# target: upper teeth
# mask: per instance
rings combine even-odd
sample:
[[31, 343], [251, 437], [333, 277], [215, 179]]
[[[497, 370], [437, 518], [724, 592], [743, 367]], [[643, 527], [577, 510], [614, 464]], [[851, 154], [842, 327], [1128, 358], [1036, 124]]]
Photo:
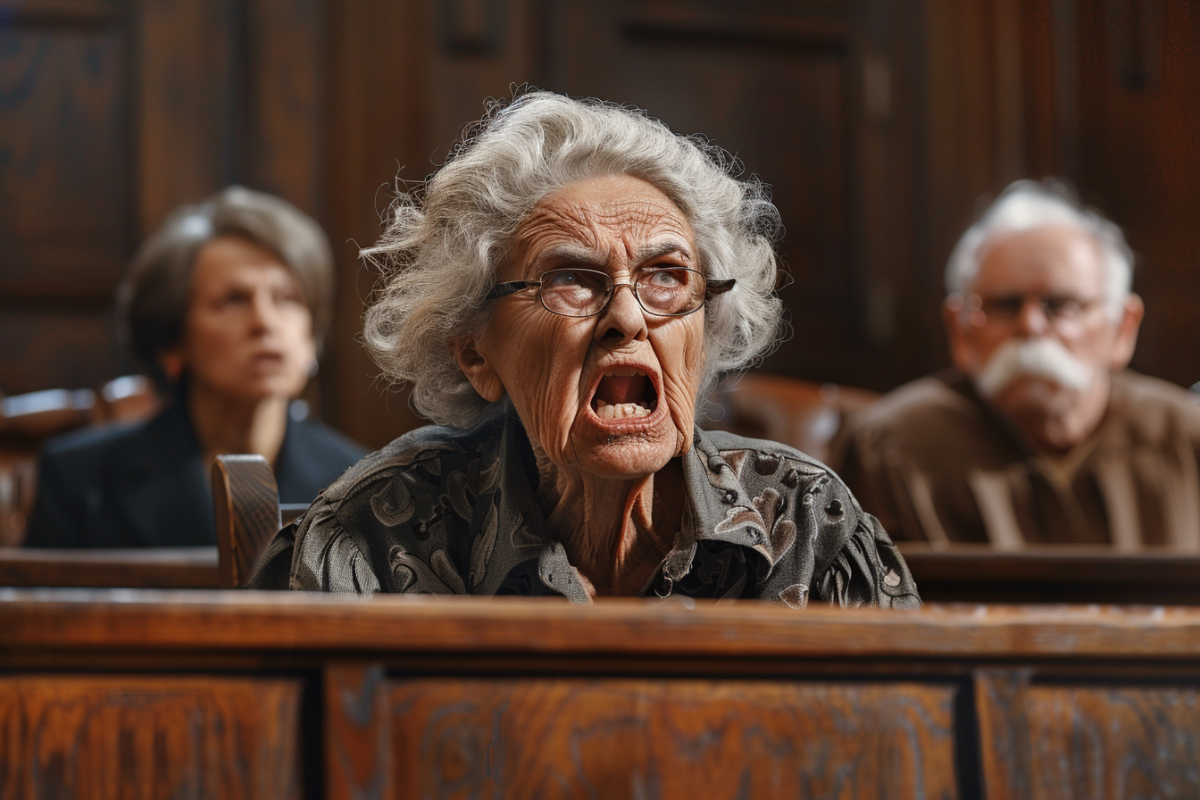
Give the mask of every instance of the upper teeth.
[[643, 372], [635, 367], [613, 367], [604, 371], [604, 376], [632, 377], [645, 374]]
[[598, 417], [604, 420], [618, 419], [630, 417], [643, 417], [648, 415], [652, 412], [648, 407], [635, 403], [608, 404], [598, 398], [596, 406], [596, 413]]

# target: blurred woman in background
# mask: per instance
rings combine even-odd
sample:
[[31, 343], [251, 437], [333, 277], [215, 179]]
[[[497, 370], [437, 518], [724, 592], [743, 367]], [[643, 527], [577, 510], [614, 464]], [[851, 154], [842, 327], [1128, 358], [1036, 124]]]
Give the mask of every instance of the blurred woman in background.
[[94, 547], [195, 546], [215, 544], [215, 527], [208, 471], [217, 454], [260, 453], [273, 465], [283, 503], [306, 503], [365, 452], [361, 447], [323, 426], [288, 410], [316, 370], [319, 344], [329, 326], [333, 281], [331, 252], [326, 237], [315, 222], [282, 199], [233, 186], [200, 204], [178, 210], [142, 245], [118, 293], [118, 315], [126, 340], [167, 397], [164, 409], [151, 420], [133, 426], [77, 432], [48, 443], [39, 466], [37, 500], [25, 544], [31, 547]]

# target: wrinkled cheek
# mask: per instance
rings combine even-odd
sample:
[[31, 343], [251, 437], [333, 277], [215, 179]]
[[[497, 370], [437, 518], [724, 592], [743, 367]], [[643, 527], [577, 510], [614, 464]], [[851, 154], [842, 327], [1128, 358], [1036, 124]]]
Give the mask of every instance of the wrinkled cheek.
[[567, 412], [568, 408], [567, 398], [554, 390], [558, 388], [550, 381], [539, 387], [539, 391], [532, 394], [527, 410], [518, 409], [529, 434], [534, 437], [538, 446], [552, 462], [562, 466], [565, 451], [569, 448], [570, 437], [573, 420]]
[[691, 445], [700, 380], [700, 366], [703, 362], [702, 356], [685, 360], [677, 374], [664, 373], [664, 388], [671, 420], [676, 433], [675, 456], [682, 455], [688, 451]]

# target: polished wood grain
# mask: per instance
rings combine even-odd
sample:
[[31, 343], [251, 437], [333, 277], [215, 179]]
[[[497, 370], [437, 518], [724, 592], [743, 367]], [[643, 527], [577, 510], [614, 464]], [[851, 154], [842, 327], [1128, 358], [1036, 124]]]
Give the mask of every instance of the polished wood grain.
[[1180, 605], [1200, 605], [1200, 558], [1162, 548], [1151, 548], [1131, 553], [1117, 553], [1103, 546], [1031, 546], [1018, 552], [999, 553], [984, 545], [957, 544], [944, 548], [924, 543], [904, 543], [898, 545], [926, 602], [1047, 603], [1158, 603]]
[[272, 468], [265, 458], [259, 455], [223, 455], [217, 457], [212, 466], [211, 479], [214, 501], [221, 584], [222, 588], [239, 588], [247, 583], [263, 551], [282, 526], [276, 481]]
[[411, 653], [424, 651], [578, 655], [597, 654], [738, 657], [751, 653], [770, 658], [848, 657], [1019, 657], [1075, 659], [1139, 657], [1186, 660], [1200, 658], [1200, 610], [1178, 607], [1049, 607], [933, 605], [919, 612], [812, 608], [799, 612], [774, 604], [753, 602], [725, 605], [617, 599], [583, 607], [552, 600], [501, 598], [366, 597], [285, 592], [202, 592], [0, 589], [0, 627], [8, 644], [66, 650], [101, 646], [133, 652], [164, 648], [249, 650], [302, 645], [313, 650]]
[[1033, 749], [1024, 715], [1023, 702], [1031, 671], [1027, 669], [1008, 670], [984, 669], [976, 672], [974, 679], [974, 689], [978, 721], [983, 780], [989, 798], [1009, 798], [1030, 800], [1031, 761]]
[[[47, 776], [67, 796], [206, 796], [216, 770], [235, 767], [220, 796], [295, 796], [297, 752], [302, 752], [305, 797], [654, 797], [663, 800], [727, 797], [1123, 798], [1195, 796], [1197, 710], [1200, 705], [1200, 611], [1186, 608], [934, 606], [911, 612], [786, 609], [763, 603], [720, 605], [616, 601], [578, 607], [548, 600], [325, 597], [303, 593], [3, 590], [0, 597], [0, 796], [54, 796], [20, 791], [30, 771]], [[86, 765], [109, 795], [89, 795], [73, 777]]]
[[1144, 686], [1108, 687], [1034, 686], [1026, 689], [1023, 713], [1028, 721], [1030, 742], [1037, 743], [1032, 752], [1031, 779], [1034, 800], [1052, 800], [1065, 797], [1116, 800], [1120, 798], [1153, 797], [1165, 800], [1200, 797], [1200, 707], [1200, 690], [1196, 686], [1155, 688]]
[[292, 680], [125, 676], [55, 676], [0, 677], [0, 796], [8, 798], [64, 798], [105, 800], [118, 797], [170, 800], [181, 797], [239, 799], [300, 797], [298, 732], [300, 685]]
[[797, 684], [730, 681], [552, 680], [429, 680], [395, 681], [389, 691], [395, 798], [659, 797], [664, 798], [823, 797], [865, 800], [872, 798], [957, 798], [953, 759], [953, 687], [893, 683], [881, 685]]
[[1192, 679], [1181, 685], [1156, 680], [1116, 686], [1063, 682], [1061, 675], [1034, 680], [1034, 670], [980, 670], [975, 682], [980, 724], [985, 784], [988, 797], [1016, 797], [1047, 800], [1066, 797], [1111, 800], [1140, 797], [1185, 798], [1200, 796], [1200, 774], [1194, 769], [1200, 754], [1200, 689]]
[[387, 766], [393, 761], [389, 730], [389, 696], [383, 665], [373, 662], [336, 662], [326, 666], [322, 673], [327, 725], [326, 768], [326, 796], [331, 800], [357, 800], [364, 797], [378, 798], [393, 797], [394, 786], [412, 786], [413, 775], [401, 775], [397, 784]]
[[0, 548], [0, 586], [43, 587], [81, 587], [96, 588], [117, 587], [171, 589], [196, 589], [221, 588], [216, 547], [164, 548], [71, 550]]

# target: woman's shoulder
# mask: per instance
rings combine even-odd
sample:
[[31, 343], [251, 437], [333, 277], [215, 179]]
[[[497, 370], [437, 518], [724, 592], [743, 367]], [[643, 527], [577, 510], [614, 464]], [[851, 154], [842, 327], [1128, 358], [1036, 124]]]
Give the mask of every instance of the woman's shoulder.
[[364, 456], [323, 492], [320, 500], [336, 504], [368, 491], [382, 481], [390, 480], [401, 474], [435, 482], [443, 472], [441, 462], [446, 459], [468, 458], [480, 452], [494, 433], [489, 424], [467, 429], [432, 425], [413, 430], [401, 436], [382, 448]]
[[824, 463], [810, 455], [788, 445], [774, 441], [747, 437], [725, 431], [714, 430], [700, 432], [695, 443], [705, 456], [722, 458], [730, 454], [737, 453], [742, 458], [748, 458], [756, 465], [763, 461], [763, 467], [785, 461], [808, 472], [821, 473], [836, 477], [833, 471]]
[[44, 444], [41, 454], [42, 463], [70, 464], [77, 468], [85, 468], [89, 466], [110, 468], [112, 460], [128, 457], [153, 457], [160, 449], [178, 450], [180, 442], [192, 442], [194, 438], [186, 417], [173, 406], [169, 406], [151, 418], [134, 422], [106, 424], [84, 428], [51, 438]]

